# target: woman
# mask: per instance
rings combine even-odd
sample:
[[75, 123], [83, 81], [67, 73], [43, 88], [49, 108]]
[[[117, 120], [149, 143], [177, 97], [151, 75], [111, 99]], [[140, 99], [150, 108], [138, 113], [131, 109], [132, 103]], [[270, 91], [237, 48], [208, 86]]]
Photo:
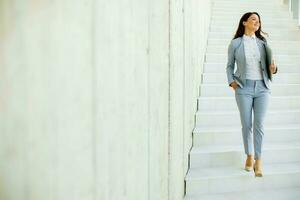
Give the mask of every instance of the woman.
[[[249, 12], [244, 14], [240, 20], [237, 31], [228, 48], [228, 59], [226, 71], [229, 86], [232, 87], [235, 92], [235, 97], [240, 114], [240, 118], [242, 126], [243, 141], [245, 154], [247, 155], [245, 166], [245, 170], [249, 172], [252, 168], [254, 169], [255, 177], [262, 177], [261, 158], [261, 154], [264, 131], [264, 121], [268, 104], [270, 93], [270, 75], [268, 75], [268, 71], [273, 74], [277, 73], [277, 68], [273, 61], [269, 66], [266, 66], [267, 60], [265, 46], [267, 46], [267, 42], [262, 34], [260, 17], [257, 12]], [[252, 109], [254, 114], [253, 132], [254, 144], [254, 156], [253, 158], [252, 145]], [[235, 61], [237, 64], [237, 70], [234, 72]]]

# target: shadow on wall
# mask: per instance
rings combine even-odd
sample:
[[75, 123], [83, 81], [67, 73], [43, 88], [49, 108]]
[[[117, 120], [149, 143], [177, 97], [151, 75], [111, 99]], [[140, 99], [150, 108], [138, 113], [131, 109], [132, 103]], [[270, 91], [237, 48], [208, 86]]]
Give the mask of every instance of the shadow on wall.
[[[0, 200], [10, 200], [6, 192], [5, 193], [5, 188], [3, 180], [0, 178]], [[0, 176], [1, 178], [1, 174]]]
[[[5, 13], [4, 10], [4, 6], [6, 3], [5, 1], [1, 0], [0, 3], [0, 52], [2, 48], [2, 41], [4, 41], [6, 36], [9, 31], [8, 32], [7, 28], [8, 27], [5, 20], [6, 17], [4, 16], [8, 14], [9, 13]], [[3, 173], [4, 172], [0, 168], [0, 200], [10, 200], [7, 195], [6, 191], [5, 190], [5, 183], [3, 179], [1, 177], [3, 176], [1, 173]], [[3, 105], [1, 99], [1, 95], [0, 98], [0, 110]]]
[[3, 42], [1, 41], [5, 41], [8, 36], [9, 33], [12, 33], [13, 30], [11, 30], [13, 26], [12, 27], [12, 23], [14, 23], [12, 20], [12, 16], [13, 14], [8, 12], [9, 8], [8, 10], [7, 7], [13, 7], [14, 5], [15, 4], [7, 0], [0, 0], [0, 42], [1, 40], [0, 45], [1, 49], [3, 46]]
[[[0, 0], [0, 57], [0, 117], [0, 132], [0, 137], [2, 141], [5, 133], [3, 126], [3, 121], [4, 115], [1, 115], [2, 113], [6, 113], [6, 110], [8, 106], [8, 100], [7, 98], [10, 94], [10, 89], [8, 83], [9, 83], [6, 79], [7, 72], [5, 66], [5, 50], [9, 44], [10, 40], [17, 26], [16, 20], [13, 16], [17, 13], [9, 12], [13, 9], [17, 10], [16, 9], [16, 1], [6, 0]], [[16, 193], [15, 188], [9, 186], [8, 180], [5, 179], [7, 170], [7, 165], [4, 165], [5, 161], [4, 156], [5, 149], [4, 144], [8, 141], [3, 141], [5, 142], [0, 143], [1, 146], [0, 151], [0, 200], [11, 200], [14, 198], [10, 194]]]
[[[21, 18], [25, 16], [20, 14], [22, 13], [20, 12], [34, 13], [32, 12], [37, 13], [44, 12], [44, 8], [48, 8], [50, 6], [45, 4], [49, 3], [50, 1], [31, 0], [27, 1], [18, 1], [4, 0], [0, 0], [0, 41], [4, 41], [5, 39], [6, 38], [10, 36], [9, 34], [13, 33], [15, 27], [19, 25], [18, 22], [25, 19]], [[18, 8], [22, 6], [22, 11]], [[0, 48], [2, 46], [1, 42], [0, 44]], [[15, 12], [10, 12], [13, 11]]]

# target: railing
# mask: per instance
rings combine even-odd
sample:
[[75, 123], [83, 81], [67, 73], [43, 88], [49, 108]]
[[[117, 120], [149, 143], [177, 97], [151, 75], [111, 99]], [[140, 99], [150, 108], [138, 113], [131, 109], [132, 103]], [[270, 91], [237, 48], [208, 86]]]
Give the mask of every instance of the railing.
[[288, 4], [289, 8], [289, 10], [292, 14], [293, 18], [297, 20], [298, 22], [299, 27], [300, 25], [300, 0], [284, 0], [284, 3], [287, 4]]

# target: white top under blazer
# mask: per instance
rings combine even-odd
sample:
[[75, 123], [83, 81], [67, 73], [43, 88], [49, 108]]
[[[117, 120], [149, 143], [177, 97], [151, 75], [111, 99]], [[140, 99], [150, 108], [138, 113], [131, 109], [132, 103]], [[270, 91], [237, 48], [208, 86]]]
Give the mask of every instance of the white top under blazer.
[[243, 37], [244, 47], [245, 51], [246, 63], [246, 79], [255, 80], [263, 80], [262, 69], [261, 71], [260, 64], [260, 54], [259, 49], [257, 43], [255, 34], [251, 35], [253, 36], [248, 36], [244, 34]]

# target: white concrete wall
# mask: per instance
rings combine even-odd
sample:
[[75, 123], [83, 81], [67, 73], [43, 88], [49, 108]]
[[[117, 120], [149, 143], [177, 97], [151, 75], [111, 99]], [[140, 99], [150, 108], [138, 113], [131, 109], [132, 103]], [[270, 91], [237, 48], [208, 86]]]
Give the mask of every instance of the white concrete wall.
[[159, 0], [145, 1], [136, 0], [118, 1], [76, 0], [0, 0], [0, 200], [112, 200], [147, 200], [181, 200], [184, 194], [184, 177], [188, 167], [188, 153], [192, 143], [192, 131], [207, 35], [210, 12], [210, 1]]
[[199, 94], [199, 86], [201, 82], [201, 77], [208, 32], [210, 17], [210, 8], [211, 4], [209, 0], [201, 1], [195, 0], [189, 1], [171, 1], [170, 45], [170, 143], [170, 156], [169, 199], [181, 199], [184, 192], [184, 182], [182, 182], [188, 169], [188, 154], [192, 145], [192, 133], [195, 123], [195, 113], [197, 109], [197, 98]]

